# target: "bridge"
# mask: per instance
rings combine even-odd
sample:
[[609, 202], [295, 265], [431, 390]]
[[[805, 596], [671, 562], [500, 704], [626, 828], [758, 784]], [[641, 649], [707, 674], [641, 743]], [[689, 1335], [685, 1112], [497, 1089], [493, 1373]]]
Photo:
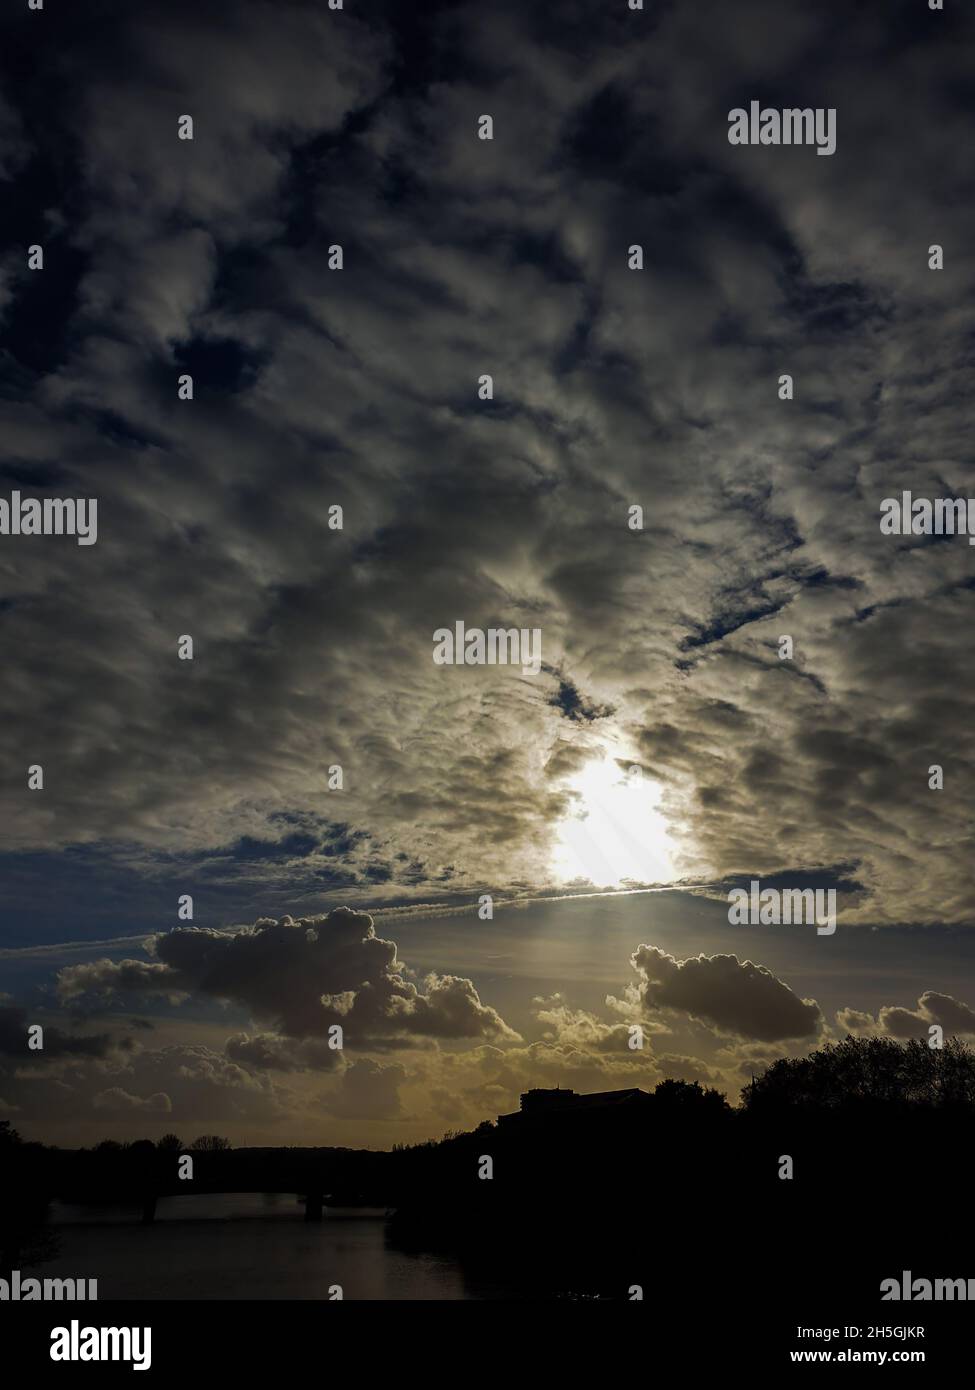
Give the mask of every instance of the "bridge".
[[[145, 1150], [134, 1144], [121, 1151], [88, 1150], [63, 1153], [55, 1171], [50, 1174], [49, 1194], [69, 1202], [130, 1204], [141, 1211], [144, 1225], [155, 1222], [159, 1199], [169, 1196], [242, 1192], [293, 1193], [304, 1203], [306, 1222], [321, 1222], [326, 1206], [393, 1206], [393, 1187], [387, 1153], [337, 1149], [247, 1149], [220, 1151], [161, 1151], [149, 1144]], [[192, 1159], [192, 1176], [179, 1176], [188, 1169], [185, 1159]]]
[[[255, 1190], [250, 1188], [237, 1189], [202, 1187], [188, 1181], [183, 1183], [180, 1189], [163, 1192], [154, 1191], [143, 1193], [141, 1200], [142, 1224], [153, 1224], [156, 1218], [158, 1202], [161, 1197], [172, 1196], [198, 1195], [206, 1193]], [[294, 1193], [304, 1206], [304, 1221], [309, 1222], [322, 1222], [327, 1201], [332, 1199], [332, 1194], [326, 1194], [317, 1189], [304, 1194], [298, 1192]], [[352, 1203], [336, 1203], [334, 1205], [351, 1205]], [[283, 1189], [288, 1193], [292, 1189]]]

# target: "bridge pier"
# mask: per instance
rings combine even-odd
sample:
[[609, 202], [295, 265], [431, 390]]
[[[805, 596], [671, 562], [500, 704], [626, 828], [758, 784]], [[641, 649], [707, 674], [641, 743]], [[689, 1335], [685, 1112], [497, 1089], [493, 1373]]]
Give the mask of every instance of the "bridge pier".
[[155, 1220], [157, 1200], [156, 1194], [148, 1194], [143, 1198], [142, 1213], [142, 1224], [152, 1224]]
[[305, 1201], [305, 1210], [304, 1221], [309, 1222], [321, 1222], [323, 1218], [323, 1209], [324, 1203], [322, 1191], [316, 1191], [307, 1193]]

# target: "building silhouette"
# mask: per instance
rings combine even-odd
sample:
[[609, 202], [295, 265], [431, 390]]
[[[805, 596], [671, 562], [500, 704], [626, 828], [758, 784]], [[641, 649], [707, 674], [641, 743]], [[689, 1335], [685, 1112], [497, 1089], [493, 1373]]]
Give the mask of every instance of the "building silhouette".
[[519, 1111], [498, 1116], [498, 1127], [506, 1130], [521, 1129], [537, 1124], [545, 1125], [564, 1117], [580, 1118], [589, 1113], [612, 1111], [634, 1112], [646, 1106], [651, 1099], [650, 1095], [637, 1087], [579, 1095], [571, 1089], [556, 1088], [552, 1089], [535, 1088], [521, 1094]]

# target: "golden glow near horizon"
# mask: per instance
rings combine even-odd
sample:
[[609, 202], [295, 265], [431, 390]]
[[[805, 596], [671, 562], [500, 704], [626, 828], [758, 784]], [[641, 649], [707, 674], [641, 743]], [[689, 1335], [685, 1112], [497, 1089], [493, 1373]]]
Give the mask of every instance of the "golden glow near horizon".
[[559, 826], [559, 837], [553, 861], [554, 875], [563, 882], [586, 878], [598, 886], [620, 886], [626, 879], [646, 883], [669, 882], [678, 877], [674, 861], [676, 849], [668, 833], [668, 822], [659, 809], [661, 790], [659, 784], [643, 776], [635, 768], [628, 775], [610, 755], [590, 762], [567, 785], [575, 795], [572, 812]]

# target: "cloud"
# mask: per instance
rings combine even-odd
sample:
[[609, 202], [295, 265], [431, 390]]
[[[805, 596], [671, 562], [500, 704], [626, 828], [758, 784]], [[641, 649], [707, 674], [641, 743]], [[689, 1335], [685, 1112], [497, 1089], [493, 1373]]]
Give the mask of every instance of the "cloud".
[[278, 1134], [286, 1118], [297, 1127], [308, 1097], [236, 1063], [227, 1056], [204, 1044], [183, 1042], [104, 1058], [77, 1057], [44, 1063], [42, 1054], [34, 1054], [36, 1062], [7, 1070], [0, 1064], [0, 1089], [17, 1112], [25, 1133], [42, 1133], [47, 1142], [74, 1144], [96, 1142], [107, 1133], [130, 1140], [135, 1115], [151, 1134], [157, 1120], [156, 1138], [175, 1124], [209, 1132], [219, 1126], [255, 1143], [255, 1136]]
[[769, 1041], [816, 1036], [823, 1022], [820, 1007], [814, 1000], [800, 998], [768, 969], [733, 955], [699, 956], [680, 961], [659, 948], [643, 944], [632, 954], [631, 963], [641, 980], [622, 1000], [608, 1000], [623, 1013], [637, 1008], [639, 1013], [673, 1009], [741, 1038]]
[[[545, 1028], [545, 1039], [573, 1045], [583, 1051], [621, 1055], [631, 1050], [630, 1024], [602, 1021], [589, 1011], [571, 1008], [558, 994], [547, 1000], [535, 1000], [535, 1015]], [[640, 1025], [644, 1034], [669, 1032], [666, 1025], [658, 1021], [647, 1020]]]
[[368, 1059], [363, 1059], [352, 1063], [344, 1073], [336, 1089], [325, 1096], [322, 1103], [327, 1112], [343, 1119], [390, 1119], [398, 1117], [402, 1112], [398, 1088], [408, 1077], [407, 1070], [399, 1064], [381, 1065]]
[[173, 1107], [169, 1096], [162, 1091], [143, 1098], [129, 1093], [120, 1087], [111, 1087], [96, 1094], [93, 1098], [92, 1103], [95, 1109], [114, 1111], [142, 1111], [156, 1113], [170, 1113]]
[[[5, 1005], [0, 1007], [0, 1054], [21, 1058], [25, 1063], [38, 1058], [105, 1057], [115, 1048], [123, 1045], [108, 1034], [85, 1035], [68, 1033], [56, 1025], [47, 1023], [40, 1017], [30, 1017], [25, 1009]], [[28, 1027], [40, 1023], [43, 1029], [43, 1048], [39, 1050], [28, 1049]]]
[[[397, 959], [396, 943], [376, 936], [371, 916], [342, 907], [327, 914], [304, 918], [260, 919], [253, 927], [223, 933], [207, 929], [178, 930], [153, 938], [151, 948], [157, 959], [149, 963], [105, 960], [64, 967], [58, 974], [59, 991], [66, 1000], [89, 994], [159, 993], [172, 997], [190, 995], [234, 1002], [287, 1038], [324, 1039], [333, 1026], [340, 1025], [348, 1042], [361, 1049], [404, 1038], [517, 1040], [494, 1008], [482, 1003], [470, 979], [430, 973], [419, 988], [407, 975], [407, 968]], [[270, 1058], [267, 1041], [234, 1042], [235, 1049], [252, 1059], [260, 1053]]]
[[328, 1071], [338, 1068], [343, 1060], [341, 1050], [331, 1047], [327, 1040], [314, 1038], [302, 1040], [266, 1033], [251, 1035], [244, 1033], [231, 1036], [227, 1041], [226, 1052], [229, 1059], [243, 1067], [258, 1071], [294, 1072], [308, 1070]]
[[171, 973], [165, 964], [128, 959], [114, 961], [105, 959], [62, 968], [58, 973], [58, 993], [63, 1000], [80, 999], [87, 995], [132, 994], [150, 994], [156, 992], [166, 992], [171, 999], [180, 999], [187, 991], [175, 987], [167, 988], [171, 983]]
[[851, 1008], [843, 1008], [837, 1011], [836, 1018], [839, 1028], [845, 1033], [861, 1036], [875, 1035], [877, 1031], [877, 1020], [868, 1012]]
[[876, 1017], [867, 1012], [846, 1008], [837, 1011], [837, 1022], [843, 1031], [860, 1036], [888, 1036], [899, 1040], [926, 1037], [932, 1024], [940, 1025], [948, 1036], [975, 1037], [975, 1010], [950, 995], [928, 990], [920, 995], [915, 1010], [895, 1005], [885, 1005], [880, 1008]]

